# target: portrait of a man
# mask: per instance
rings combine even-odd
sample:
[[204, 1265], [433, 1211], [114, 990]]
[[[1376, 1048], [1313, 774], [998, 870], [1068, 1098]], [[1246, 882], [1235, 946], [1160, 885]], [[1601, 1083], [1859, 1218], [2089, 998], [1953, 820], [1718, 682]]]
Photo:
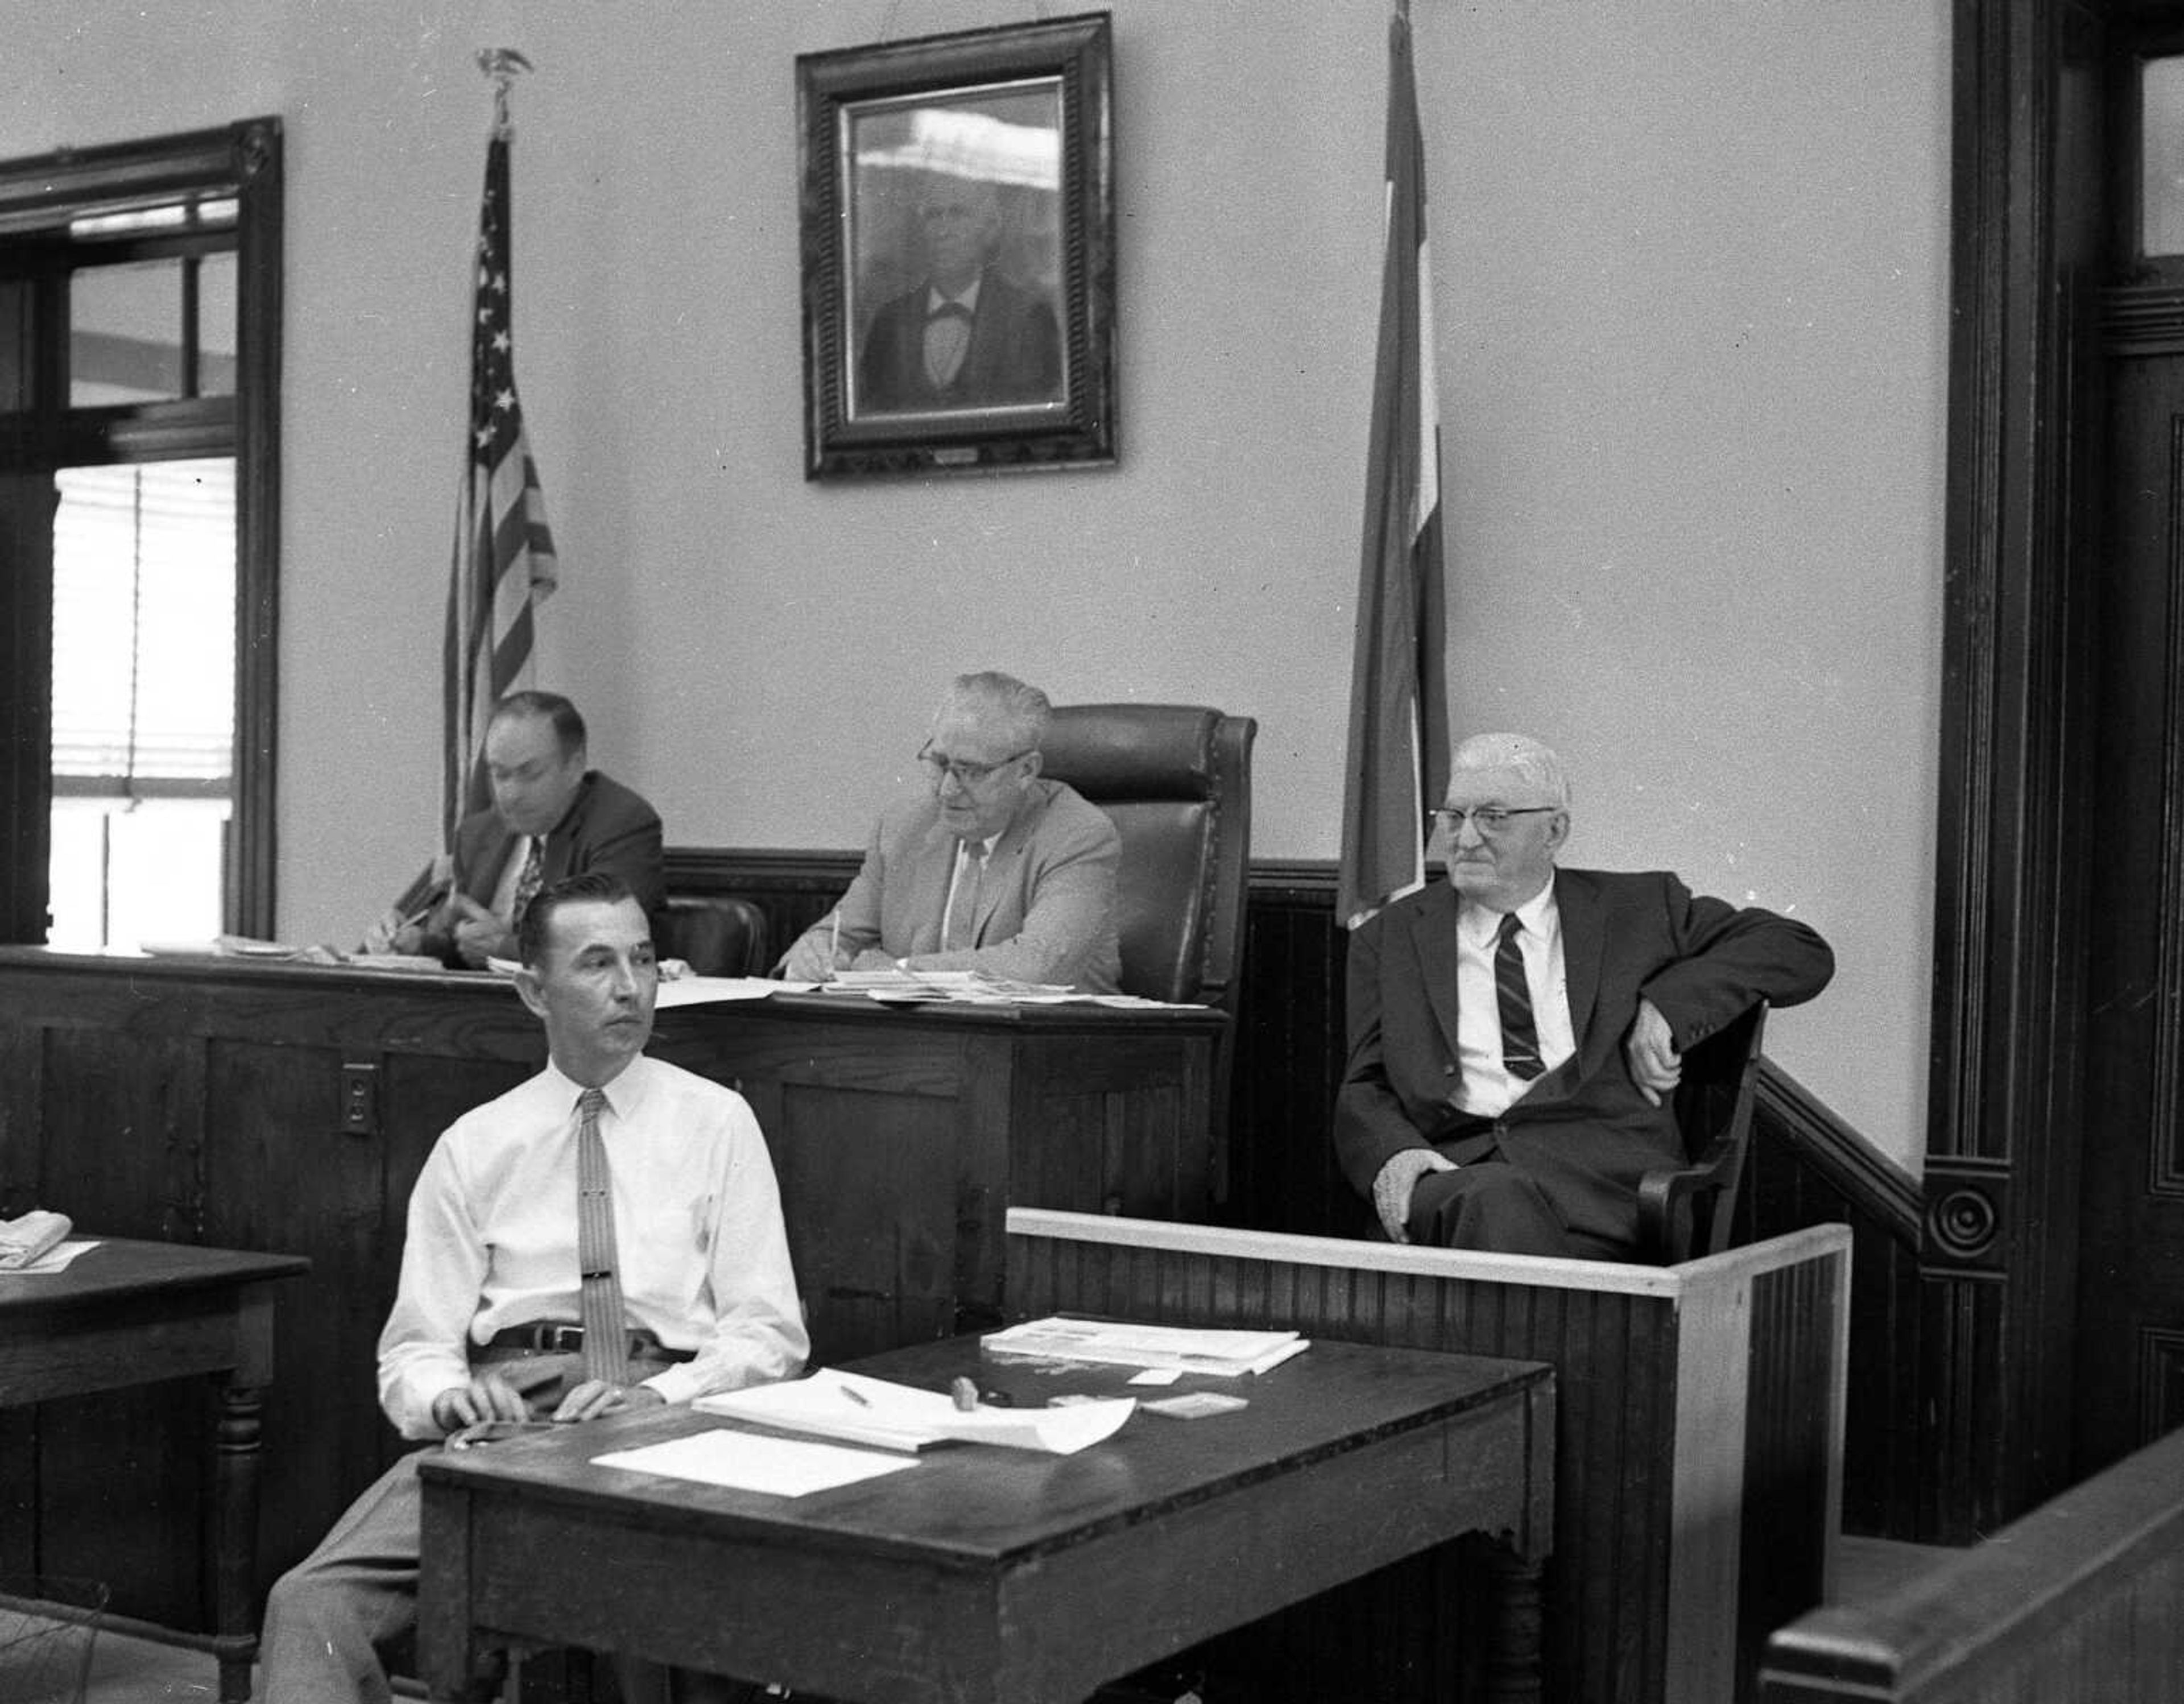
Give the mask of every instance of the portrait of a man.
[[971, 92], [948, 103], [876, 112], [857, 122], [852, 324], [857, 327], [852, 395], [853, 415], [983, 409], [1061, 403], [1065, 394], [1059, 307], [1059, 116], [1052, 97], [1034, 91]]

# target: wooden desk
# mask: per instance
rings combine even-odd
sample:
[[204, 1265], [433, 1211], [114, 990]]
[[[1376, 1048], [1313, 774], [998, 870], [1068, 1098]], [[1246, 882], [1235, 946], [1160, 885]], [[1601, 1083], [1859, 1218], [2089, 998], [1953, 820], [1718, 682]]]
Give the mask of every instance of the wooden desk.
[[63, 1273], [33, 1276], [0, 1273], [0, 1406], [18, 1406], [199, 1374], [213, 1376], [220, 1399], [213, 1514], [216, 1632], [209, 1637], [160, 1632], [161, 1636], [216, 1654], [220, 1663], [220, 1697], [232, 1704], [248, 1699], [257, 1640], [252, 1609], [262, 1392], [272, 1381], [274, 1283], [304, 1275], [310, 1263], [301, 1258], [113, 1239], [78, 1256]]
[[[1502, 1535], [1515, 1552], [1514, 1589], [1534, 1584], [1552, 1531], [1552, 1373], [1540, 1364], [1326, 1343], [1256, 1380], [1185, 1380], [1248, 1395], [1247, 1410], [1193, 1423], [1137, 1414], [1109, 1440], [1067, 1458], [975, 1446], [935, 1450], [909, 1471], [790, 1500], [593, 1467], [594, 1455], [729, 1423], [687, 1411], [632, 1414], [555, 1435], [429, 1459], [425, 1464], [420, 1665], [436, 1697], [460, 1696], [477, 1654], [512, 1644], [577, 1642], [878, 1703], [1078, 1704], [1100, 1683], [1395, 1560], [1472, 1530]], [[1028, 1404], [1069, 1389], [1115, 1394], [1127, 1370], [1050, 1375], [981, 1359], [973, 1339], [883, 1355], [859, 1369], [933, 1389], [963, 1371]], [[1504, 1624], [1529, 1628], [1531, 1649], [1504, 1651], [1500, 1698], [1537, 1697], [1537, 1623], [1513, 1614]]]
[[[505, 980], [478, 973], [408, 974], [243, 961], [78, 955], [0, 947], [0, 1215], [51, 1205], [115, 1233], [307, 1255], [314, 1273], [277, 1322], [283, 1378], [267, 1409], [284, 1461], [266, 1484], [259, 1588], [306, 1552], [398, 1450], [376, 1406], [371, 1367], [398, 1270], [408, 1197], [432, 1144], [456, 1116], [521, 1082], [544, 1061], [543, 1033]], [[817, 1355], [833, 1362], [998, 1323], [1003, 1292], [1006, 1206], [1017, 1202], [1201, 1221], [1212, 1213], [1211, 1066], [1225, 1018], [1217, 1012], [1129, 1012], [1091, 1007], [897, 1009], [844, 996], [779, 997], [662, 1012], [652, 1052], [746, 1094], [761, 1122], [781, 1183], [789, 1243]], [[197, 1430], [153, 1397], [122, 1396], [31, 1435], [0, 1418], [0, 1510], [33, 1509], [20, 1543], [58, 1572], [84, 1503], [134, 1559], [116, 1590], [182, 1625], [198, 1617], [195, 1575], [165, 1566], [184, 1529], [169, 1487], [188, 1484]], [[0, 1566], [13, 1549], [0, 1517]]]

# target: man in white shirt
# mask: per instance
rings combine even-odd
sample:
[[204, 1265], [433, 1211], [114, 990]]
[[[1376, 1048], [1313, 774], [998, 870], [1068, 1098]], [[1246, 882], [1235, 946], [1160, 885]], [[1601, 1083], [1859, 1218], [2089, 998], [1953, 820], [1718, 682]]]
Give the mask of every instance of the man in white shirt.
[[[539, 1075], [456, 1121], [433, 1150], [412, 1194], [398, 1295], [380, 1341], [379, 1386], [384, 1412], [406, 1438], [433, 1440], [487, 1421], [580, 1423], [610, 1412], [780, 1379], [797, 1373], [808, 1350], [769, 1154], [749, 1106], [733, 1091], [643, 1054], [653, 1025], [657, 972], [646, 914], [620, 877], [595, 872], [542, 889], [522, 921], [518, 993], [545, 1025], [550, 1061]], [[418, 1452], [405, 1457], [359, 1497], [318, 1549], [273, 1587], [260, 1654], [265, 1704], [382, 1703], [390, 1693], [377, 1647], [415, 1625], [419, 1534]], [[624, 1662], [628, 1685], [660, 1695], [661, 1671]], [[583, 1321], [618, 1317], [623, 1341], [606, 1347]], [[717, 1682], [677, 1676], [679, 1696], [720, 1696]], [[587, 1213], [612, 1231], [579, 1231]]]
[[1337, 1158], [1390, 1238], [1509, 1253], [1628, 1259], [1636, 1245], [1638, 1182], [1646, 1170], [1685, 1159], [1671, 1105], [1682, 1052], [1762, 999], [1783, 1006], [1815, 996], [1832, 976], [1833, 956], [1819, 936], [1799, 921], [1693, 894], [1673, 874], [1557, 869], [1556, 855], [1570, 832], [1569, 791], [1559, 759], [1537, 740], [1505, 732], [1469, 738], [1455, 752], [1440, 822], [1447, 849], [1447, 877], [1391, 904], [1353, 933], [1347, 958], [1349, 1059], [1335, 1105]]

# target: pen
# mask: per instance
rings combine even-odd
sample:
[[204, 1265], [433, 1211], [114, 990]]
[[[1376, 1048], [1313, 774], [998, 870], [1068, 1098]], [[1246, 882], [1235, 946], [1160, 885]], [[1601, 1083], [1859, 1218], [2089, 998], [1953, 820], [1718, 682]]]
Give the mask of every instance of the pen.
[[830, 955], [828, 966], [830, 972], [838, 966], [840, 916], [838, 906], [831, 914]]
[[445, 888], [443, 884], [436, 883], [428, 889], [421, 903], [416, 909], [402, 917], [398, 927], [406, 927], [422, 923], [445, 899]]
[[872, 1406], [870, 1401], [855, 1388], [845, 1384], [839, 1387], [843, 1395], [857, 1406], [867, 1408]]

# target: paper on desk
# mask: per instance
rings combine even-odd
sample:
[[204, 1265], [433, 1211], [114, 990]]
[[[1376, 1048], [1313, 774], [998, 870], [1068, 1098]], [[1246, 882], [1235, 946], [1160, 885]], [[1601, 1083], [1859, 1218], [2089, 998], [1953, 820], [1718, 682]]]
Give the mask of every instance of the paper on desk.
[[1139, 1323], [1053, 1317], [1022, 1323], [983, 1335], [981, 1346], [994, 1355], [1163, 1368], [1223, 1377], [1264, 1373], [1309, 1347], [1309, 1341], [1293, 1330], [1256, 1331], [1221, 1328], [1196, 1329]]
[[26, 1269], [64, 1241], [73, 1228], [70, 1217], [59, 1212], [45, 1210], [32, 1210], [12, 1220], [0, 1221], [0, 1270]]
[[957, 1410], [950, 1396], [841, 1370], [821, 1368], [804, 1378], [698, 1398], [694, 1407], [779, 1428], [911, 1452], [945, 1441], [977, 1442], [1057, 1454], [1072, 1454], [1112, 1434], [1136, 1407], [1134, 1398], [1110, 1399], [1060, 1408], [1010, 1409], [982, 1406], [969, 1411]]
[[763, 999], [784, 989], [784, 984], [765, 977], [691, 976], [660, 982], [655, 1006], [664, 1009], [696, 1005]]
[[0, 1268], [0, 1278], [50, 1275], [62, 1272], [79, 1257], [100, 1245], [96, 1239], [64, 1241], [31, 1261], [18, 1267]]
[[790, 1497], [870, 1478], [915, 1466], [914, 1459], [799, 1439], [777, 1438], [723, 1427], [595, 1457], [593, 1464]]

